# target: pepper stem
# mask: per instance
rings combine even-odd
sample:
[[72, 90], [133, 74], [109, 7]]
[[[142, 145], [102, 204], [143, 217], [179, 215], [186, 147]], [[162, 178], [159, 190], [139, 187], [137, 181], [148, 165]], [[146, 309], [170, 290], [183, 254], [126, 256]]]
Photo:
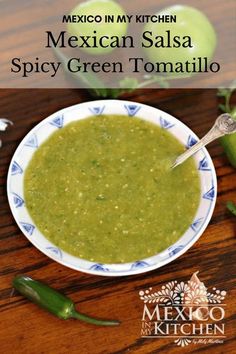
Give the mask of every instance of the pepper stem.
[[73, 310], [71, 314], [71, 317], [89, 323], [96, 325], [105, 326], [115, 326], [120, 324], [120, 322], [116, 320], [105, 320], [93, 318], [81, 313], [76, 311], [77, 310]]

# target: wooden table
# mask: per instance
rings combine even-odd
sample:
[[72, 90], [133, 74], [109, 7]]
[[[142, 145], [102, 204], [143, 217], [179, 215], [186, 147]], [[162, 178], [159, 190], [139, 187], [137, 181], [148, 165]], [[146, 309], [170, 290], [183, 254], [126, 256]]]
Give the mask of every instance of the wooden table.
[[[235, 217], [226, 210], [226, 200], [236, 200], [236, 171], [229, 165], [220, 145], [216, 142], [209, 146], [209, 151], [214, 161], [218, 177], [218, 198], [213, 217], [207, 229], [196, 244], [187, 252], [172, 263], [154, 271], [141, 275], [117, 278], [113, 278], [89, 275], [74, 271], [54, 262], [32, 246], [16, 225], [10, 211], [6, 194], [6, 179], [9, 163], [15, 149], [23, 137], [32, 127], [50, 114], [64, 107], [91, 99], [84, 90], [0, 90], [0, 116], [10, 118], [14, 123], [14, 127], [9, 129], [6, 134], [0, 134], [4, 144], [0, 151], [0, 271], [1, 275], [0, 290], [0, 304], [1, 314], [0, 329], [1, 353], [7, 354], [72, 353], [90, 354], [121, 353], [176, 353], [195, 352], [218, 353], [233, 353], [233, 348], [235, 298], [233, 291], [235, 277], [235, 262], [234, 253], [236, 226]], [[157, 289], [171, 280], [187, 281], [195, 271], [199, 271], [199, 277], [209, 288], [216, 287], [227, 291], [226, 302], [226, 338], [223, 344], [191, 345], [183, 349], [178, 347], [169, 339], [143, 339], [140, 334], [142, 310], [143, 305], [139, 298], [138, 292], [151, 286]], [[169, 112], [180, 119], [201, 136], [209, 129], [217, 115], [216, 90], [142, 90], [124, 97], [128, 99], [149, 104]], [[42, 280], [71, 297], [82, 312], [104, 318], [119, 319], [123, 322], [119, 327], [113, 328], [96, 327], [72, 320], [66, 321], [59, 320], [30, 303], [17, 293], [12, 294], [11, 280], [18, 273], [24, 273], [37, 279]]]

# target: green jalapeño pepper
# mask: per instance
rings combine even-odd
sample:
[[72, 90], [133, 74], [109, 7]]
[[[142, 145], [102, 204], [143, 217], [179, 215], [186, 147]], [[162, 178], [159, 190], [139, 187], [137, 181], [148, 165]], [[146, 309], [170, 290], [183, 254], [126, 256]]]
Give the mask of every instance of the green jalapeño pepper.
[[96, 325], [107, 326], [112, 326], [119, 325], [120, 322], [115, 320], [102, 320], [89, 317], [76, 311], [75, 306], [72, 300], [64, 295], [53, 289], [45, 284], [38, 281], [34, 280], [29, 277], [23, 275], [21, 276], [16, 276], [13, 280], [13, 284], [14, 288], [18, 290], [24, 296], [34, 303], [58, 317], [65, 320], [70, 318], [74, 318], [83, 321]]
[[227, 207], [230, 212], [234, 215], [236, 216], [236, 204], [232, 203], [234, 202], [228, 201], [227, 203]]

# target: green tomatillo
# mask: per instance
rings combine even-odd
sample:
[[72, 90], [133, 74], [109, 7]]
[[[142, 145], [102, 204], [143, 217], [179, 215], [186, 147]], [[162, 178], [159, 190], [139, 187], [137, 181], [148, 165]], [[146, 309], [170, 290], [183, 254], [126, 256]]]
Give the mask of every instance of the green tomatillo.
[[[80, 46], [81, 50], [85, 51], [90, 54], [95, 55], [105, 55], [109, 53], [115, 49], [109, 46], [109, 39], [103, 39], [103, 46], [99, 46], [99, 39], [104, 36], [116, 36], [120, 38], [126, 34], [127, 30], [127, 23], [109, 22], [105, 21], [105, 16], [108, 15], [117, 17], [119, 15], [124, 17], [125, 13], [121, 6], [117, 3], [111, 0], [89, 0], [79, 4], [71, 11], [70, 16], [93, 16], [98, 18], [100, 16], [102, 20], [99, 22], [93, 21], [92, 23], [87, 21], [76, 23], [68, 23], [68, 30], [69, 34], [74, 36], [78, 36], [78, 45]], [[82, 41], [79, 36], [89, 36], [91, 37], [95, 36], [98, 43], [97, 47], [94, 47], [92, 38], [88, 39], [88, 43], [92, 47], [81, 47]]]
[[[167, 37], [167, 30], [173, 36], [178, 36], [182, 39], [186, 36], [191, 37], [191, 47], [185, 47], [183, 46], [175, 47], [174, 40], [171, 47], [162, 46], [160, 47], [153, 46], [149, 48], [143, 48], [146, 55], [149, 60], [154, 63], [157, 62], [171, 62], [174, 66], [178, 62], [184, 63], [187, 61], [193, 62], [193, 58], [205, 57], [209, 60], [212, 59], [217, 43], [216, 33], [212, 25], [206, 16], [201, 12], [195, 8], [183, 5], [174, 5], [166, 8], [156, 14], [156, 16], [166, 15], [170, 15], [176, 16], [176, 22], [164, 23], [147, 23], [145, 26], [144, 31], [148, 31], [152, 32], [152, 36], [161, 36], [165, 38]], [[191, 76], [191, 74], [186, 75], [182, 72], [180, 76]]]

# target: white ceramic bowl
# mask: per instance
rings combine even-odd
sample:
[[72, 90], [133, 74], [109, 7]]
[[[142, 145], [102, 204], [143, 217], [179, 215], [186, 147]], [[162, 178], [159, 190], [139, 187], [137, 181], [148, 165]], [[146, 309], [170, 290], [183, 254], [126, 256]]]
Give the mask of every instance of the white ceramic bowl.
[[205, 230], [211, 218], [215, 205], [217, 189], [217, 183], [215, 170], [211, 159], [206, 149], [203, 149], [195, 155], [195, 161], [199, 171], [201, 183], [201, 197], [199, 206], [193, 222], [179, 240], [172, 245], [167, 249], [149, 258], [138, 260], [136, 262], [121, 264], [99, 264], [81, 259], [73, 256], [60, 249], [44, 237], [44, 235], [38, 230], [30, 216], [25, 206], [23, 188], [24, 172], [35, 151], [52, 133], [73, 121], [84, 119], [92, 115], [109, 114], [120, 114], [130, 116], [137, 116], [160, 126], [164, 129], [168, 129], [170, 133], [177, 137], [186, 147], [191, 147], [199, 138], [184, 124], [172, 116], [158, 109], [142, 104], [127, 101], [115, 100], [102, 100], [79, 104], [62, 110], [53, 114], [45, 119], [30, 131], [19, 145], [12, 159], [9, 169], [7, 185], [8, 198], [11, 210], [18, 225], [23, 233], [29, 240], [33, 244], [41, 251], [49, 257], [58, 262], [66, 266], [83, 272], [106, 276], [118, 276], [129, 275], [146, 272], [160, 267], [171, 262], [185, 252], [195, 243]]

